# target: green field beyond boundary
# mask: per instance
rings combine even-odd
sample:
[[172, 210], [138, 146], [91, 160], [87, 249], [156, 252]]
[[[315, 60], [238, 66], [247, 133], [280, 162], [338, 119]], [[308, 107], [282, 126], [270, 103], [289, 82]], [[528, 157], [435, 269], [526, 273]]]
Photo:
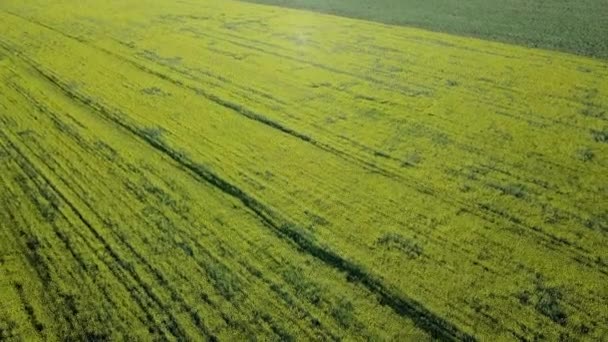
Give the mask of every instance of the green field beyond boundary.
[[564, 51], [599, 58], [608, 58], [608, 0], [582, 0], [578, 1], [560, 0], [466, 0], [462, 1], [448, 0], [378, 0], [374, 1], [358, 0], [244, 0], [251, 2], [304, 9], [396, 25], [411, 26], [437, 31], [519, 44], [527, 46]]

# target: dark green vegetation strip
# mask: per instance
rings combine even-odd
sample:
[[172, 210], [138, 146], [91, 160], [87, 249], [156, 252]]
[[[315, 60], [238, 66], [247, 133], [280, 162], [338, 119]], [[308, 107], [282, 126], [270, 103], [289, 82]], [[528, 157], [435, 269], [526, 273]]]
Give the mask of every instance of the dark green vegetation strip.
[[578, 1], [560, 0], [543, 1], [539, 0], [468, 0], [461, 1], [449, 0], [378, 0], [374, 1], [358, 0], [243, 0], [251, 2], [311, 10], [320, 12], [396, 25], [411, 26], [437, 31], [535, 47], [564, 51], [599, 58], [608, 58], [608, 2], [604, 0], [582, 0]]

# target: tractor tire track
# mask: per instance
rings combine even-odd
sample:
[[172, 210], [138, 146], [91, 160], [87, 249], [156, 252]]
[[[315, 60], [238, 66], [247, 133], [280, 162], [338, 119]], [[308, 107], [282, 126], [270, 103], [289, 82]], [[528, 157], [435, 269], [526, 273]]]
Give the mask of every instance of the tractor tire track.
[[[9, 140], [5, 133], [0, 131], [0, 137], [9, 144], [10, 147], [24, 159], [33, 170], [36, 170], [36, 174], [43, 179], [64, 204], [65, 203], [70, 210], [96, 239], [104, 246], [104, 248], [123, 270], [135, 280], [139, 288], [143, 290], [147, 297], [153, 301], [157, 307], [161, 309], [161, 312], [166, 312], [163, 308], [164, 306], [162, 301], [151, 289], [135, 271], [130, 265], [130, 263], [126, 261], [112, 248], [110, 244], [84, 216], [68, 198], [51, 182], [49, 178], [42, 173], [38, 171], [17, 146]], [[169, 319], [167, 328], [176, 338], [186, 338], [185, 332], [179, 327], [175, 318], [169, 315]], [[148, 312], [145, 308], [147, 306], [138, 300], [136, 300], [140, 305], [144, 312]], [[152, 319], [152, 315], [147, 313], [147, 318]], [[106, 264], [110, 270], [114, 269], [110, 265]], [[117, 279], [121, 279], [120, 275], [116, 274]], [[51, 281], [49, 277], [44, 277], [48, 279], [47, 283]]]

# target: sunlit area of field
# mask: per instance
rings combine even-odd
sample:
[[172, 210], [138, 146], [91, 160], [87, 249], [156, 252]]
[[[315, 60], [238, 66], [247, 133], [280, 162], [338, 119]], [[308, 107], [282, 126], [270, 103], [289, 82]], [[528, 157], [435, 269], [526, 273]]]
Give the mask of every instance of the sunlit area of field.
[[153, 341], [300, 341], [313, 340], [410, 341], [607, 340], [608, 328], [608, 60], [298, 10], [225, 0], [67, 1], [0, 1], [0, 341]]

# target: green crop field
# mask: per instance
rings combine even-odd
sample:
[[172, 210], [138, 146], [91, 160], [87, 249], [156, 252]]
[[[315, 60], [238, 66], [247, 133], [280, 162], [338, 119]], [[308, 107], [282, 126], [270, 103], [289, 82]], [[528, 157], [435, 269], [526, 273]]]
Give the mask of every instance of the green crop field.
[[[0, 341], [606, 341], [608, 332], [608, 60], [497, 42], [445, 33], [286, 8], [226, 0], [53, 0], [4, 0], [0, 2]], [[581, 47], [599, 41], [581, 36]], [[598, 20], [601, 5], [588, 21]]]
[[251, 2], [284, 6], [304, 9], [397, 25], [414, 26], [431, 30], [489, 39], [535, 47], [554, 49], [603, 58], [608, 58], [608, 1], [603, 0], [417, 0], [246, 0]]

